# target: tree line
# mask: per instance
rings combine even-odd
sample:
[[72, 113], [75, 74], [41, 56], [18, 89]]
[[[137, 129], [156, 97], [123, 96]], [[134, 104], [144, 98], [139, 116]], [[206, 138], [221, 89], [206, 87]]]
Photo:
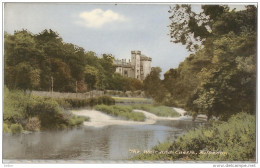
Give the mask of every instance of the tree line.
[[129, 90], [138, 90], [142, 89], [142, 82], [132, 78], [124, 77], [115, 73], [115, 69], [113, 62], [114, 57], [110, 54], [104, 54], [100, 57], [96, 55], [93, 51], [85, 51], [82, 47], [69, 43], [65, 43], [58, 33], [52, 30], [47, 30], [47, 29], [37, 34], [34, 34], [26, 30], [16, 31], [12, 34], [4, 33], [4, 84], [10, 89], [35, 90], [39, 90], [48, 91], [52, 89], [53, 84], [53, 91], [68, 92], [83, 92], [95, 89], [103, 90], [107, 89], [124, 91]]
[[160, 80], [160, 68], [153, 68], [151, 73], [144, 82], [144, 88], [146, 93], [152, 97], [159, 103], [163, 103], [169, 105], [183, 107], [195, 116], [201, 113], [206, 114], [209, 119], [214, 115], [226, 121], [232, 115], [242, 111], [254, 114], [256, 110], [256, 70], [257, 36], [257, 10], [255, 6], [251, 5], [240, 11], [232, 10], [227, 6], [223, 5], [202, 5], [202, 13], [193, 12], [191, 6], [183, 4], [184, 5], [176, 5], [169, 10], [171, 23], [169, 26], [172, 42], [186, 45], [187, 49], [193, 52], [176, 68], [169, 69], [164, 75], [164, 79]]

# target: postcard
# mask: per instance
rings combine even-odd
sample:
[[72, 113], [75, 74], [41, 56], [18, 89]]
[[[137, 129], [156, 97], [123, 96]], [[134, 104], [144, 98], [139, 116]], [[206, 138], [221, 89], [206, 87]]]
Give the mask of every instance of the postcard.
[[3, 107], [2, 162], [6, 165], [25, 163], [47, 164], [64, 163], [161, 163], [175, 164], [179, 163], [187, 166], [191, 163], [203, 163], [215, 166], [240, 166], [255, 167], [257, 163], [256, 133], [257, 115], [256, 101], [257, 57], [257, 3], [122, 3], [100, 3], [46, 2], [42, 3], [32, 2], [3, 2]]

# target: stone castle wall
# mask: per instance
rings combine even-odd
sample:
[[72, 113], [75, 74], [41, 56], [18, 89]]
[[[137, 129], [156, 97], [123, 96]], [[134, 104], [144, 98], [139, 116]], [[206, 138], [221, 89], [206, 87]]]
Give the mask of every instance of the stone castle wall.
[[152, 59], [151, 58], [141, 54], [141, 51], [131, 51], [131, 60], [127, 61], [126, 60], [126, 59], [119, 60], [115, 60], [114, 63], [116, 67], [116, 73], [118, 73], [124, 76], [135, 78], [140, 80], [144, 80], [146, 76], [150, 74], [151, 70], [151, 63]]

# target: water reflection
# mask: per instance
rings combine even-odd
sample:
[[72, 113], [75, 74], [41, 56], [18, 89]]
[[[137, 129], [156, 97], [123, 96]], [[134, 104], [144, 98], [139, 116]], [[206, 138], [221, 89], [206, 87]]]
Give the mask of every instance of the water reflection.
[[197, 123], [189, 121], [159, 121], [153, 125], [119, 126], [109, 126], [101, 128], [85, 127], [70, 130], [56, 131], [41, 132], [29, 134], [13, 135], [3, 134], [3, 159], [51, 159], [74, 160], [123, 160], [132, 157], [133, 155], [129, 153], [129, 149], [134, 149], [143, 150], [150, 149], [155, 145], [168, 139], [173, 140], [178, 136], [190, 129], [198, 127], [201, 123]]

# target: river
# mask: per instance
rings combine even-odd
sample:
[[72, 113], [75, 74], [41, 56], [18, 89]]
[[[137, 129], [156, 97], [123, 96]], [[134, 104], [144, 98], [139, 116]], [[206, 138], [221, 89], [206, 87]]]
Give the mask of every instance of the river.
[[83, 126], [79, 128], [57, 131], [52, 131], [38, 132], [27, 134], [19, 134], [15, 135], [9, 134], [3, 134], [3, 159], [6, 160], [37, 160], [41, 159], [46, 160], [116, 160], [114, 161], [122, 160], [126, 160], [134, 156], [134, 154], [128, 151], [132, 149], [143, 150], [148, 150], [159, 143], [169, 140], [173, 140], [177, 137], [192, 129], [199, 127], [204, 122], [193, 122], [189, 120], [176, 120], [172, 121], [168, 120], [160, 120], [155, 123], [148, 125], [110, 125], [102, 127], [97, 127]]

